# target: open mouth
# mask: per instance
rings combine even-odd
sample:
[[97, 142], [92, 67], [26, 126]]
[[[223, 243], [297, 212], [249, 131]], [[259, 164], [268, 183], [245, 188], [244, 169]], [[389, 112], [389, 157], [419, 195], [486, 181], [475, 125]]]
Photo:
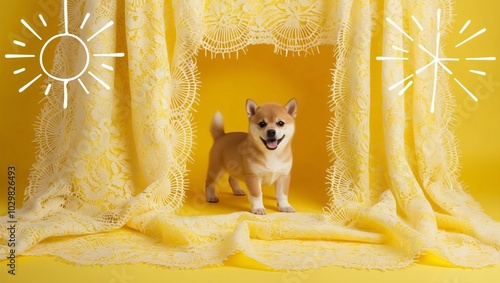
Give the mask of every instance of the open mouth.
[[266, 140], [261, 137], [261, 140], [268, 150], [273, 150], [277, 149], [278, 146], [285, 137], [285, 135], [283, 135], [283, 137], [279, 139], [270, 138]]

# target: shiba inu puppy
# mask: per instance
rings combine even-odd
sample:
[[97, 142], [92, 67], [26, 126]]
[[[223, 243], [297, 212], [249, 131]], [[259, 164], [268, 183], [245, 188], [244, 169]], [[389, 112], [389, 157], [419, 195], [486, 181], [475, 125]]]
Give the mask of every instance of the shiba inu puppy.
[[289, 204], [288, 199], [290, 180], [290, 173], [292, 166], [292, 155], [291, 142], [295, 129], [295, 119], [297, 112], [297, 100], [293, 99], [283, 106], [275, 103], [267, 103], [259, 106], [249, 98], [246, 102], [246, 109], [249, 120], [249, 133], [238, 132], [224, 133], [222, 116], [219, 112], [215, 114], [210, 128], [214, 141], [209, 158], [209, 164], [206, 181], [206, 198], [208, 202], [215, 203], [219, 201], [215, 191], [216, 185], [225, 171], [229, 176], [229, 183], [235, 196], [244, 196], [245, 192], [240, 186], [240, 181], [245, 182], [248, 192], [248, 197], [251, 204], [251, 212], [255, 214], [264, 215], [266, 211], [263, 204], [262, 185], [275, 184], [277, 204], [280, 212], [295, 212], [294, 208]]

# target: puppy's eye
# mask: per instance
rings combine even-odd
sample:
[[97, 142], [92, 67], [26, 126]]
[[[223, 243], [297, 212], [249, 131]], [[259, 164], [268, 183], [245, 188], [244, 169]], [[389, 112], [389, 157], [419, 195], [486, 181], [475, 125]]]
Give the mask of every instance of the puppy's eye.
[[262, 120], [259, 124], [258, 123], [259, 127], [264, 128], [267, 124], [263, 121]]
[[277, 122], [277, 124], [279, 127], [283, 127], [285, 124], [286, 123], [282, 121], [278, 121], [280, 122]]

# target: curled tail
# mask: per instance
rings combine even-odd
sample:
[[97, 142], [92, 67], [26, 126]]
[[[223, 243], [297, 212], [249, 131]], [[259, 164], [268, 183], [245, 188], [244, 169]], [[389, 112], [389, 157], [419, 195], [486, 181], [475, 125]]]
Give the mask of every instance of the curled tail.
[[223, 127], [223, 120], [222, 116], [220, 112], [216, 112], [212, 120], [210, 131], [212, 135], [213, 138], [215, 139], [225, 134]]

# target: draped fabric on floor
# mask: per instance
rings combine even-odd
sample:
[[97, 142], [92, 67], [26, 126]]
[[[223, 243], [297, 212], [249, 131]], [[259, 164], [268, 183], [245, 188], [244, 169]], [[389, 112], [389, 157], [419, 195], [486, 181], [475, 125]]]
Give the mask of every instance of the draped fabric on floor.
[[[490, 219], [463, 189], [460, 183], [456, 141], [450, 129], [453, 115], [453, 99], [444, 72], [439, 69], [434, 113], [431, 112], [434, 72], [424, 72], [412, 78], [413, 86], [403, 95], [396, 95], [403, 85], [392, 91], [388, 88], [428, 63], [430, 57], [419, 49], [419, 44], [435, 51], [437, 35], [444, 39], [452, 19], [451, 0], [408, 1], [404, 0], [322, 0], [201, 1], [197, 0], [148, 1], [142, 0], [70, 0], [68, 4], [69, 31], [83, 38], [89, 38], [112, 19], [115, 24], [87, 43], [92, 54], [123, 52], [124, 58], [91, 59], [89, 70], [109, 86], [109, 90], [91, 76], [81, 76], [89, 94], [77, 84], [70, 84], [68, 109], [62, 108], [63, 88], [55, 83], [36, 122], [37, 159], [32, 170], [24, 207], [17, 213], [16, 252], [20, 255], [54, 255], [79, 264], [112, 264], [141, 262], [177, 268], [193, 268], [220, 263], [232, 253], [241, 252], [272, 268], [281, 269], [304, 269], [332, 265], [348, 267], [389, 269], [409, 266], [421, 252], [432, 253], [458, 266], [479, 267], [500, 263], [500, 224]], [[258, 216], [245, 212], [211, 216], [180, 216], [175, 213], [183, 204], [187, 184], [186, 167], [193, 144], [193, 124], [190, 114], [196, 102], [199, 85], [195, 56], [199, 50], [225, 55], [240, 51], [253, 44], [270, 44], [282, 55], [313, 52], [318, 45], [332, 45], [336, 62], [332, 68], [331, 115], [328, 129], [331, 163], [326, 186], [330, 200], [323, 214], [303, 213]], [[80, 69], [85, 63], [74, 40], [63, 38], [57, 48], [52, 73], [63, 73], [69, 69]], [[401, 56], [393, 45], [415, 52], [409, 61], [374, 61], [374, 56]], [[1, 218], [0, 253], [8, 255], [6, 218]], [[389, 18], [412, 35], [413, 42], [384, 19]], [[382, 44], [382, 54], [372, 54], [375, 38]], [[381, 89], [371, 89], [374, 78], [382, 81]], [[84, 29], [79, 28], [87, 12], [91, 15]], [[372, 72], [374, 62], [381, 64], [382, 72]], [[419, 20], [424, 32], [417, 27], [411, 16]], [[112, 67], [113, 71], [100, 67], [103, 62]], [[374, 102], [378, 97], [382, 101], [376, 110]], [[373, 131], [383, 131], [382, 135], [373, 136]]]

